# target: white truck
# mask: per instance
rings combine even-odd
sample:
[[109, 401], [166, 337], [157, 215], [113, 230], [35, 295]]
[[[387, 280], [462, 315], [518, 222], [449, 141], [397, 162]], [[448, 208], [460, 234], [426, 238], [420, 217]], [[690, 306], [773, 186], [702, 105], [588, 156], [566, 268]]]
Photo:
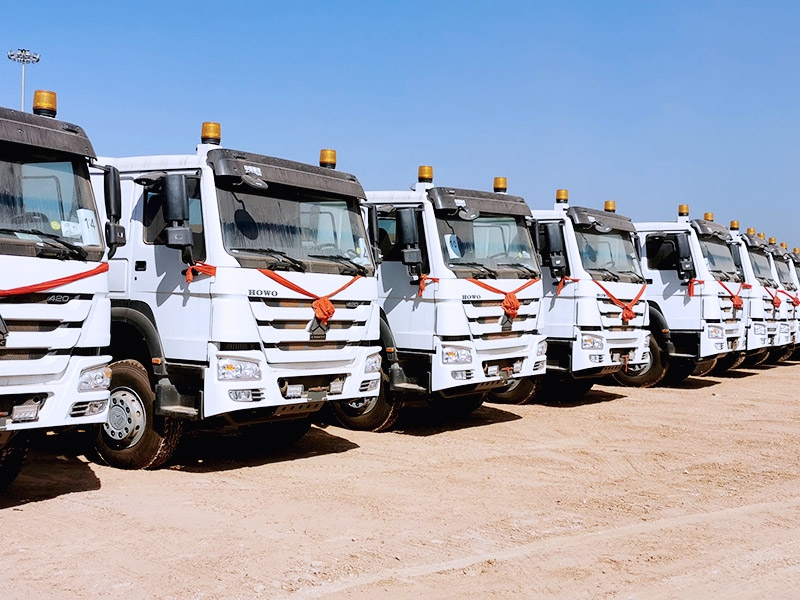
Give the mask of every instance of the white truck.
[[714, 222], [709, 212], [704, 219], [689, 220], [689, 206], [679, 205], [677, 221], [636, 223], [641, 251], [642, 270], [647, 280], [651, 338], [650, 365], [628, 376], [633, 385], [645, 383], [652, 384], [663, 380], [670, 384], [678, 383], [693, 374], [702, 375], [714, 368], [717, 360], [731, 353], [741, 352], [745, 347], [745, 303], [741, 294], [746, 285], [735, 262], [732, 250], [734, 242], [728, 228]]
[[720, 364], [723, 368], [734, 368], [746, 361], [747, 365], [758, 365], [777, 353], [783, 355], [791, 333], [789, 324], [782, 314], [786, 312], [786, 307], [781, 308], [782, 300], [778, 291], [779, 286], [772, 262], [771, 253], [765, 240], [756, 235], [755, 229], [749, 228], [744, 234], [740, 231], [739, 222], [735, 220], [730, 222], [730, 231], [734, 241], [734, 259], [742, 274], [745, 284], [741, 295], [746, 304], [746, 335], [745, 354], [737, 356], [733, 354], [719, 360]]
[[320, 167], [221, 147], [219, 123], [205, 123], [195, 154], [108, 159], [121, 173], [123, 218], [129, 232], [129, 244], [110, 261], [112, 379], [109, 418], [96, 437], [99, 457], [117, 468], [155, 468], [169, 459], [187, 421], [197, 427], [247, 430], [266, 445], [292, 443], [308, 431], [311, 416], [326, 403], [378, 396], [382, 377], [375, 267], [359, 207], [366, 194], [355, 176], [335, 170], [335, 151], [323, 150]]
[[499, 400], [520, 403], [529, 400], [535, 394], [536, 378], [545, 373], [547, 343], [540, 329], [542, 283], [528, 228], [529, 208], [522, 197], [507, 194], [505, 178], [496, 178], [494, 193], [434, 186], [432, 166], [420, 167], [418, 181], [409, 191], [368, 191], [365, 207], [372, 236], [380, 257], [378, 294], [381, 302], [382, 336], [389, 382], [378, 402], [360, 406], [350, 405], [348, 413], [336, 415], [347, 426], [360, 429], [381, 430], [389, 427], [405, 404], [431, 402], [447, 413], [468, 413], [480, 406], [490, 391]]
[[606, 202], [604, 211], [569, 206], [568, 190], [556, 191], [556, 201], [552, 210], [532, 210], [534, 240], [542, 261], [544, 290], [544, 331], [548, 340], [548, 380], [553, 386], [553, 392], [564, 398], [576, 398], [588, 391], [598, 377], [619, 372], [631, 372], [648, 364], [650, 354], [646, 286], [637, 255], [634, 226], [629, 218], [615, 213], [617, 207], [613, 201]]
[[[56, 94], [37, 89], [34, 98], [34, 115], [0, 107], [0, 266], [3, 276], [0, 292], [0, 488], [9, 484], [18, 474], [26, 454], [31, 431], [102, 423], [107, 417], [110, 371], [107, 366], [110, 357], [100, 350], [109, 344], [110, 328], [106, 250], [92, 188], [89, 181], [89, 167], [96, 155], [82, 127], [56, 119]], [[108, 190], [108, 214], [119, 217], [118, 175], [110, 168], [102, 178]], [[106, 225], [109, 252], [124, 242], [124, 230], [114, 223]]]
[[784, 323], [788, 326], [789, 332], [787, 343], [780, 348], [774, 349], [770, 354], [770, 360], [774, 362], [780, 362], [787, 359], [793, 354], [800, 335], [800, 327], [798, 321], [800, 317], [798, 290], [800, 286], [794, 266], [794, 262], [786, 244], [778, 244], [776, 238], [772, 237], [768, 239], [767, 251], [771, 254], [774, 269], [773, 273], [778, 284], [776, 295], [781, 302], [779, 307], [781, 319], [781, 324]]

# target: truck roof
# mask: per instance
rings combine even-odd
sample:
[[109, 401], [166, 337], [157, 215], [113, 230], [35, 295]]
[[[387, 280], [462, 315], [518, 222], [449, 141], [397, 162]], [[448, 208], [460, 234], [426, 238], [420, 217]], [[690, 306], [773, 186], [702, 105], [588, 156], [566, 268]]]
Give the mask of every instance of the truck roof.
[[91, 158], [95, 158], [96, 154], [85, 132], [80, 126], [53, 118], [0, 107], [0, 141], [9, 142], [37, 148], [45, 148]]

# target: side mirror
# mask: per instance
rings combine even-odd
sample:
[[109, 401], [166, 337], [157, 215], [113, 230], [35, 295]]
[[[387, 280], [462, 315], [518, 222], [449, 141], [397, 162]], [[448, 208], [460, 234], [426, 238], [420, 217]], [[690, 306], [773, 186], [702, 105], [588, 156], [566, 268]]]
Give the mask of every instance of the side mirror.
[[376, 265], [380, 264], [383, 259], [379, 247], [379, 239], [378, 241], [379, 231], [378, 213], [376, 206], [367, 206], [366, 211], [368, 235], [374, 260]]
[[126, 232], [124, 226], [118, 224], [121, 217], [122, 207], [120, 175], [118, 169], [112, 166], [106, 166], [101, 168], [104, 172], [104, 199], [108, 221], [105, 225], [105, 240], [109, 248], [108, 255], [109, 259], [113, 258], [117, 248], [126, 245]]
[[566, 274], [566, 265], [565, 246], [560, 225], [557, 223], [545, 223], [543, 226], [543, 233], [547, 255], [542, 257], [549, 267], [553, 278], [560, 278]]
[[[165, 229], [166, 237], [166, 245], [171, 248], [184, 249], [192, 245], [191, 229], [186, 223], [189, 218], [189, 205], [186, 179], [183, 175], [169, 174], [164, 177], [162, 185], [164, 202], [163, 208], [165, 221], [169, 224]], [[183, 252], [184, 262], [192, 262], [186, 260], [187, 253]]]
[[419, 276], [421, 271], [422, 259], [422, 255], [419, 245], [419, 233], [417, 225], [416, 212], [413, 208], [398, 209], [396, 213], [397, 221], [397, 234], [399, 238], [399, 242], [402, 246], [401, 255], [401, 262], [408, 267], [410, 276]]
[[676, 238], [677, 262], [677, 269], [680, 277], [684, 279], [692, 279], [696, 274], [692, 259], [688, 236], [684, 235], [678, 235]]

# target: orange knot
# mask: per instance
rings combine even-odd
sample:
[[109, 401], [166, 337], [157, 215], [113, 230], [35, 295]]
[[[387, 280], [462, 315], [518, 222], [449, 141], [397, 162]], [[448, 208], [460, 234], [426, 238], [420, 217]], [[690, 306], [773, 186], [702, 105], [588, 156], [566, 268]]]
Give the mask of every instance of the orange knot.
[[741, 297], [737, 295], [732, 295], [731, 297], [732, 305], [734, 309], [739, 310], [743, 308], [743, 301]]
[[538, 279], [531, 279], [516, 289], [509, 292], [504, 291], [494, 287], [480, 280], [469, 278], [468, 281], [488, 291], [504, 296], [504, 300], [501, 304], [505, 314], [512, 319], [516, 317], [520, 307], [520, 303], [516, 296], [517, 293], [541, 280]]
[[327, 296], [323, 296], [312, 302], [311, 306], [316, 317], [322, 325], [327, 325], [328, 321], [333, 315], [335, 311], [333, 304]]
[[203, 262], [196, 262], [196, 263], [188, 267], [186, 273], [186, 282], [190, 283], [198, 273], [212, 276], [216, 276], [216, 267]]
[[516, 296], [513, 292], [508, 292], [510, 293], [505, 294], [503, 302], [501, 303], [501, 307], [508, 316], [512, 319], [516, 318], [520, 307], [520, 303]]
[[426, 274], [421, 274], [419, 280], [419, 289], [418, 293], [421, 298], [426, 288], [426, 282], [428, 281], [432, 282], [437, 283], [439, 282], [439, 278], [430, 277], [430, 276]]

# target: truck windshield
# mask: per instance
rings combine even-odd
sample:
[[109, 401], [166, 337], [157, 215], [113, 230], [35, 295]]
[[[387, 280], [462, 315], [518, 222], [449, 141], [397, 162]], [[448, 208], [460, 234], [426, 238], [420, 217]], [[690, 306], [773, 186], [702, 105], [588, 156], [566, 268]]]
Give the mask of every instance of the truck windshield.
[[455, 215], [437, 214], [437, 225], [443, 257], [446, 265], [459, 277], [496, 278], [539, 278], [540, 270], [536, 260], [529, 231], [522, 217], [482, 214], [474, 220], [464, 220]]
[[85, 159], [59, 153], [48, 154], [40, 149], [29, 149], [21, 146], [12, 145], [0, 148], [0, 253], [63, 259], [99, 260], [103, 250], [97, 214]]
[[778, 257], [777, 256], [774, 260], [780, 283], [788, 290], [795, 291], [796, 289], [791, 276], [791, 268], [788, 261]]
[[218, 182], [217, 190], [224, 246], [243, 266], [276, 269], [287, 269], [310, 272], [373, 275], [374, 268], [357, 199], [328, 196], [318, 192], [275, 185], [262, 192], [245, 186]]
[[735, 263], [731, 248], [728, 244], [718, 238], [702, 236], [699, 240], [704, 259], [709, 270], [716, 280], [723, 281], [740, 281], [741, 279], [739, 271]]
[[642, 274], [634, 243], [629, 233], [615, 230], [604, 233], [591, 230], [575, 230], [576, 238], [582, 264], [584, 269], [600, 279], [641, 283], [645, 281]]
[[772, 278], [772, 272], [770, 266], [769, 259], [766, 254], [751, 249], [748, 253], [749, 254], [753, 270], [756, 277], [762, 285], [770, 285], [774, 287], [776, 283]]

